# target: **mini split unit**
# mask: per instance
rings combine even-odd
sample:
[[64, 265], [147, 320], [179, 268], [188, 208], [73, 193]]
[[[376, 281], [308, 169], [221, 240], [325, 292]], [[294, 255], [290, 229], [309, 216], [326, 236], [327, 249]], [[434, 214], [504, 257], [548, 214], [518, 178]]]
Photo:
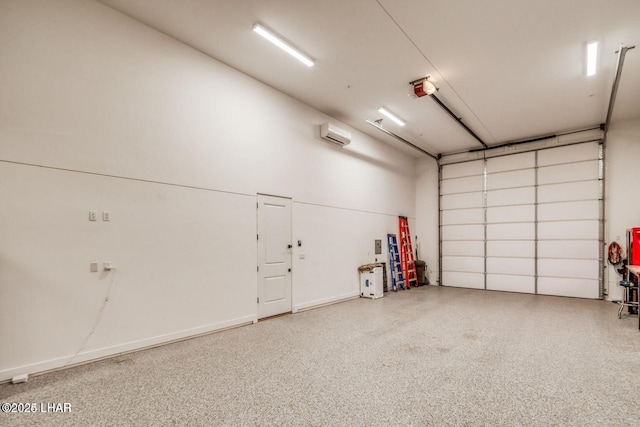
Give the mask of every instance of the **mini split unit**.
[[351, 133], [336, 126], [329, 123], [325, 123], [320, 126], [320, 136], [324, 139], [336, 144], [342, 146], [348, 145], [351, 141]]

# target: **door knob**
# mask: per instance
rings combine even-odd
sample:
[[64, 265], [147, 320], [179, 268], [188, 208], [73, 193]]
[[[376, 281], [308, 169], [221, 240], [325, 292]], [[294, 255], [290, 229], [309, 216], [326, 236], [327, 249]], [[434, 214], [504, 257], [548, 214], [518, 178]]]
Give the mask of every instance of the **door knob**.
[[290, 244], [286, 247], [289, 249], [293, 248], [292, 247], [292, 245]]

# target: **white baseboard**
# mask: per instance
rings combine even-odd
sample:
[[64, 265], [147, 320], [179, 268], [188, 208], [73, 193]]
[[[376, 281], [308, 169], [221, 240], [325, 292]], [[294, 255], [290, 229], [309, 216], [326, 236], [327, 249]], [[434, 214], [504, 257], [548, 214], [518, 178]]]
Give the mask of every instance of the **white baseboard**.
[[144, 339], [83, 352], [76, 355], [70, 355], [26, 365], [0, 370], [0, 382], [5, 382], [17, 375], [27, 374], [31, 376], [35, 374], [40, 374], [51, 371], [96, 361], [130, 352], [138, 351], [195, 337], [230, 328], [257, 322], [257, 315], [250, 315], [222, 322], [202, 326], [181, 331], [156, 336]]
[[316, 300], [299, 304], [293, 305], [293, 313], [316, 308], [341, 302], [359, 297], [361, 295], [357, 292], [353, 292], [345, 294]]

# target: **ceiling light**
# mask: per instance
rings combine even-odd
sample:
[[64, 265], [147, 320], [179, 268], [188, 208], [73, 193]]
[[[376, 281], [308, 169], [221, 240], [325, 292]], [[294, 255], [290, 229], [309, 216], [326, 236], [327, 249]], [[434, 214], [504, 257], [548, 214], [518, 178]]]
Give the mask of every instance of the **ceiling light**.
[[260, 35], [271, 42], [303, 63], [307, 66], [310, 67], [314, 65], [314, 61], [309, 57], [298, 50], [285, 41], [271, 30], [266, 29], [263, 25], [257, 23], [253, 25], [253, 31]]
[[382, 113], [384, 115], [400, 126], [404, 126], [406, 123], [405, 121], [401, 119], [391, 111], [384, 107], [380, 107], [379, 109], [378, 107], [378, 112]]
[[587, 64], [586, 75], [591, 76], [595, 75], [597, 70], [597, 63], [598, 41], [592, 41], [587, 44]]

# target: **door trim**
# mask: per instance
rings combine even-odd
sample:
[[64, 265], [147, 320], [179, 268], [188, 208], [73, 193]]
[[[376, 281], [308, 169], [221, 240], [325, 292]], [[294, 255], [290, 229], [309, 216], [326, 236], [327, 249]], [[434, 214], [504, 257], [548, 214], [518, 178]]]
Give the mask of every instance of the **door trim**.
[[[277, 195], [262, 193], [256, 193], [256, 224], [257, 238], [256, 242], [257, 246], [257, 284], [256, 288], [257, 300], [257, 318], [260, 320], [283, 315], [293, 312], [293, 283], [292, 264], [293, 258], [292, 231], [292, 212], [293, 202], [291, 197], [286, 197]], [[284, 304], [285, 308], [281, 311], [273, 312], [263, 312], [261, 304], [265, 304], [266, 295], [264, 295], [265, 277], [267, 265], [262, 257], [265, 256], [261, 251], [266, 251], [266, 247], [262, 246], [268, 242], [260, 237], [268, 232], [264, 228], [266, 224], [260, 223], [266, 219], [262, 218], [260, 209], [261, 203], [264, 205], [268, 204], [269, 199], [275, 199], [280, 200], [287, 205], [287, 216], [288, 221], [284, 224], [285, 234], [284, 240], [289, 247], [285, 248], [288, 252], [284, 255], [285, 260], [283, 268], [289, 270], [284, 272], [288, 277], [284, 279], [288, 284], [288, 304]]]

